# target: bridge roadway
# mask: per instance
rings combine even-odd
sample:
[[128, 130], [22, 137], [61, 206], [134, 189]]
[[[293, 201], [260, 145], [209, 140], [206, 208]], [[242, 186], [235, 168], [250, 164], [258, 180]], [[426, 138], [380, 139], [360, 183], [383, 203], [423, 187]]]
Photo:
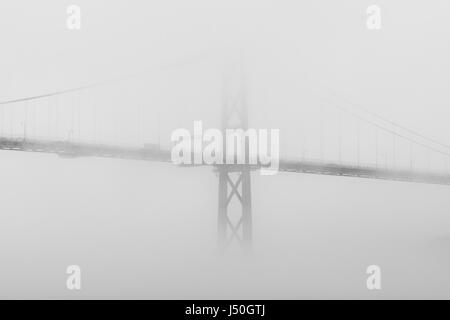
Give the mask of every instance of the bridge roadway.
[[[64, 141], [56, 141], [41, 139], [34, 139], [12, 138], [0, 137], [0, 150], [47, 153], [56, 154], [62, 157], [70, 158], [85, 157], [92, 157], [126, 159], [160, 162], [171, 162], [170, 150], [165, 150], [161, 149], [157, 146], [143, 147], [130, 147], [91, 143], [79, 143]], [[432, 173], [423, 171], [399, 169], [389, 169], [372, 166], [330, 163], [318, 161], [281, 159], [279, 165], [279, 171], [337, 176], [354, 177], [373, 179], [445, 185], [450, 185], [450, 174]], [[257, 170], [261, 168], [261, 165], [251, 165], [250, 170]], [[239, 169], [239, 165], [228, 165], [232, 168]]]

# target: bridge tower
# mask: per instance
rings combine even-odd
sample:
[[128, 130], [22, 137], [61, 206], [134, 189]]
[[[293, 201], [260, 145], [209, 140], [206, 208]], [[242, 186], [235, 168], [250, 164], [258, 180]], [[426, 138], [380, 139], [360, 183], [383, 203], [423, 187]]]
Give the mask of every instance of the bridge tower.
[[251, 191], [251, 172], [248, 164], [249, 154], [249, 143], [247, 135], [244, 139], [244, 150], [237, 150], [237, 152], [245, 152], [246, 164], [242, 165], [234, 164], [225, 164], [226, 156], [226, 129], [241, 129], [245, 131], [248, 129], [248, 109], [245, 84], [244, 68], [242, 63], [237, 63], [226, 70], [223, 81], [222, 111], [221, 114], [221, 126], [223, 137], [223, 150], [224, 164], [218, 166], [219, 176], [218, 226], [218, 236], [219, 248], [222, 252], [236, 240], [242, 248], [244, 252], [250, 251], [252, 242], [252, 214]]

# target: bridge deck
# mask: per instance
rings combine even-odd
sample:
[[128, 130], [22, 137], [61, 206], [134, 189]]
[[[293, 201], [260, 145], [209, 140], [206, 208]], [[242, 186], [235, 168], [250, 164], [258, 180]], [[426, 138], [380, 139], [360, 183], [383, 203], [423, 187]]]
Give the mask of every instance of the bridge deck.
[[[70, 158], [83, 157], [95, 157], [127, 159], [162, 162], [171, 162], [170, 151], [161, 149], [156, 147], [147, 147], [139, 148], [114, 146], [102, 144], [84, 143], [77, 143], [62, 141], [55, 141], [39, 139], [0, 138], [0, 150], [8, 150], [28, 152], [50, 153]], [[279, 171], [284, 172], [290, 172], [364, 178], [432, 184], [446, 185], [450, 185], [450, 174], [443, 174], [397, 169], [384, 169], [371, 166], [361, 166], [319, 162], [315, 161], [285, 160], [281, 159], [279, 166]], [[255, 170], [262, 168], [259, 165], [252, 165], [250, 169]], [[240, 165], [233, 165], [237, 167]]]

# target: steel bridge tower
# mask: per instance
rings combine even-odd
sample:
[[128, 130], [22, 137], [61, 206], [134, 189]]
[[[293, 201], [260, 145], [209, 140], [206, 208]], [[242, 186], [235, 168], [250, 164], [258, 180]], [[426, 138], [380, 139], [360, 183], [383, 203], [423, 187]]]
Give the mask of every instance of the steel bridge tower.
[[226, 164], [226, 129], [241, 129], [245, 131], [248, 129], [248, 109], [245, 82], [244, 68], [242, 62], [227, 68], [224, 76], [223, 83], [222, 109], [221, 116], [221, 126], [223, 137], [223, 165], [218, 166], [219, 176], [218, 229], [218, 235], [219, 249], [223, 252], [236, 239], [242, 248], [244, 252], [250, 252], [252, 241], [252, 213], [251, 190], [251, 173], [249, 163], [249, 139], [247, 135], [243, 140], [244, 144], [244, 150], [236, 150], [235, 155], [240, 152], [245, 152], [245, 164]]

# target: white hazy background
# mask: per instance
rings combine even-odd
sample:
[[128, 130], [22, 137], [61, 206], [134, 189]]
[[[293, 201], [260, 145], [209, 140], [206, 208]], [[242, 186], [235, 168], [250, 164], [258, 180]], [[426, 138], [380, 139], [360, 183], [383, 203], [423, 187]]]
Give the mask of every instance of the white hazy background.
[[[450, 191], [449, 187], [335, 177], [280, 173], [271, 177], [252, 174], [254, 235], [254, 253], [248, 258], [235, 253], [221, 257], [216, 248], [217, 178], [210, 168], [183, 169], [166, 164], [108, 159], [62, 159], [57, 156], [0, 151], [0, 298], [288, 298], [450, 298]], [[47, 93], [132, 74], [142, 74], [134, 80], [54, 101], [62, 114], [72, 112], [74, 98], [88, 111], [95, 107], [101, 128], [95, 131], [89, 111], [83, 115], [77, 139], [110, 139], [125, 144], [155, 143], [158, 139], [168, 147], [172, 130], [179, 127], [192, 128], [193, 120], [201, 120], [209, 127], [219, 125], [221, 67], [216, 63], [224, 52], [245, 52], [249, 83], [249, 114], [251, 127], [281, 129], [282, 154], [300, 157], [304, 152], [317, 157], [317, 136], [306, 130], [322, 111], [310, 90], [321, 90], [317, 82], [377, 113], [449, 145], [450, 67], [450, 3], [446, 0], [418, 1], [357, 0], [335, 1], [198, 0], [130, 1], [12, 1], [0, 3], [0, 99], [5, 100]], [[382, 270], [382, 291], [369, 291], [366, 287], [366, 267], [376, 263]], [[82, 30], [72, 32], [66, 28], [66, 8], [73, 3], [82, 9]], [[75, 264], [82, 268], [82, 291], [66, 290], [66, 267]], [[366, 28], [366, 7], [375, 4], [382, 8], [382, 30], [372, 31]], [[202, 62], [171, 68], [160, 67], [197, 58]], [[30, 107], [37, 116], [46, 109], [45, 102]], [[351, 161], [354, 145], [348, 144], [344, 157]], [[336, 128], [326, 125], [323, 134], [333, 136]], [[135, 118], [142, 121], [141, 132], [133, 126]], [[53, 133], [66, 138], [65, 128]], [[301, 145], [309, 134], [308, 143]]]

